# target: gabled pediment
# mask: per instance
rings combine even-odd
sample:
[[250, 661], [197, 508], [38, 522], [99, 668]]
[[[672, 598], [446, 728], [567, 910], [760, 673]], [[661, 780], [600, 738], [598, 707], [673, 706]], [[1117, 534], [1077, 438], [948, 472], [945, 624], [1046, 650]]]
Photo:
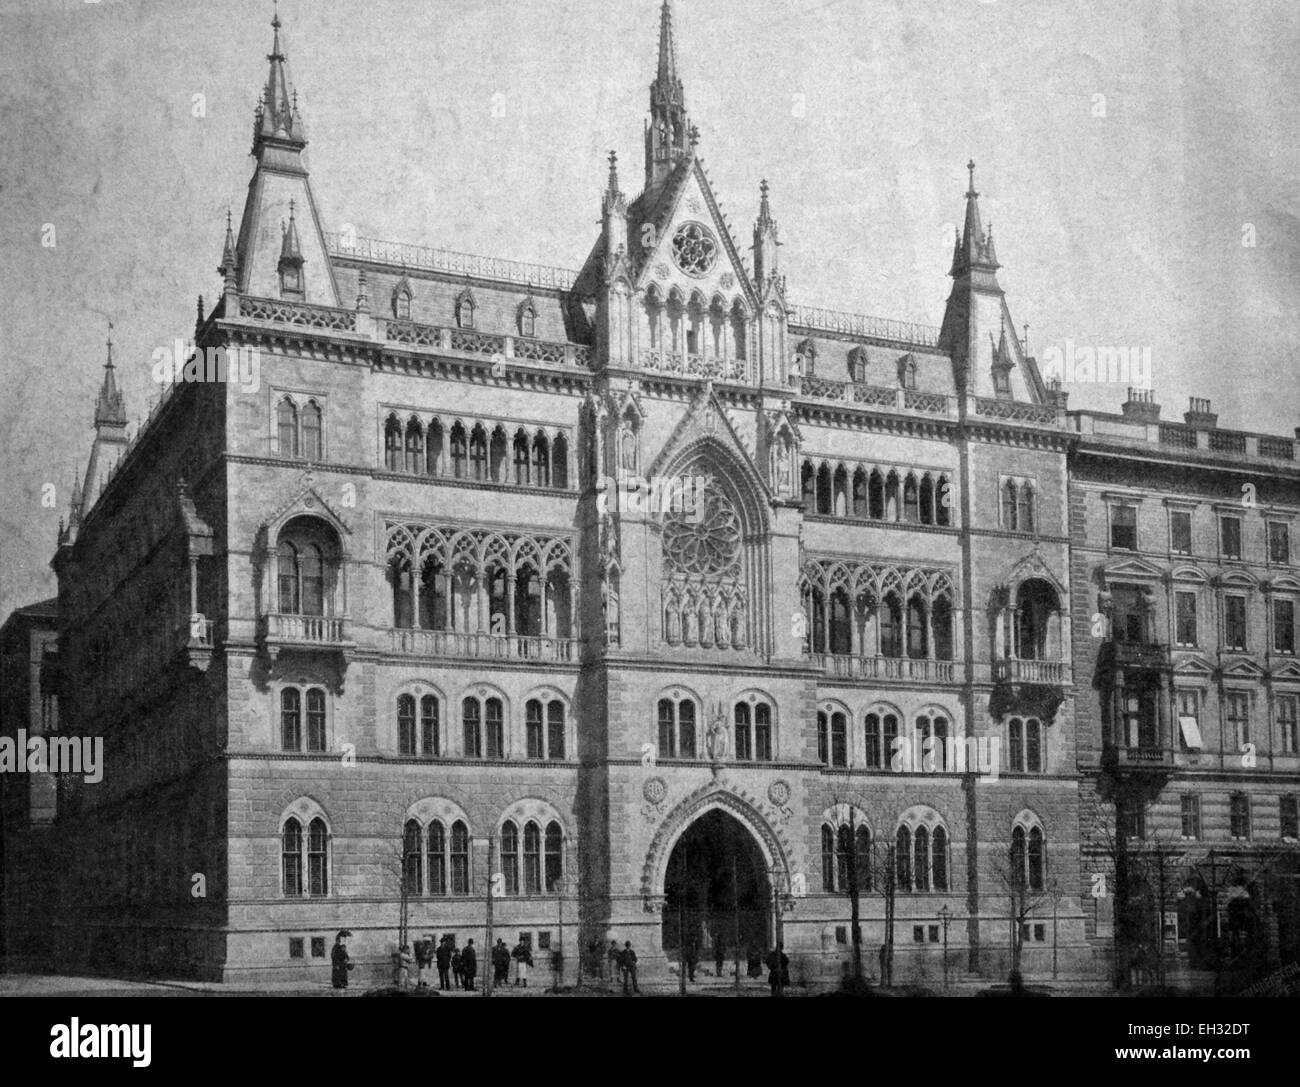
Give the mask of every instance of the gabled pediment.
[[1006, 586], [1013, 588], [1030, 579], [1040, 579], [1051, 585], [1058, 595], [1058, 600], [1065, 601], [1068, 597], [1065, 587], [1051, 569], [1036, 546], [1032, 552], [1018, 560], [1010, 571], [1005, 581]]
[[1294, 683], [1300, 684], [1300, 661], [1293, 659], [1278, 661], [1275, 657], [1270, 672], [1273, 682]]
[[279, 531], [288, 521], [298, 516], [310, 516], [317, 517], [329, 523], [343, 536], [352, 534], [347, 523], [321, 495], [314, 485], [314, 478], [311, 472], [306, 472], [303, 478], [301, 488], [293, 498], [263, 523], [269, 540], [274, 540]]
[[1127, 556], [1112, 559], [1102, 567], [1103, 578], [1108, 582], [1131, 580], [1162, 580], [1164, 572], [1158, 567], [1137, 556]]
[[745, 445], [716, 394], [711, 381], [706, 381], [697, 393], [689, 408], [648, 470], [651, 477], [666, 474], [668, 468], [682, 457], [686, 450], [705, 442], [715, 443], [733, 454], [744, 467], [754, 486], [765, 494], [767, 488], [755, 466], [753, 454]]
[[1224, 679], [1248, 679], [1255, 680], [1261, 678], [1264, 674], [1264, 669], [1252, 659], [1246, 658], [1240, 658], [1224, 664], [1222, 671]]
[[1175, 675], [1191, 678], [1209, 678], [1213, 673], [1213, 667], [1209, 661], [1198, 653], [1175, 653], [1173, 668]]
[[716, 202], [700, 160], [681, 165], [651, 208], [643, 208], [640, 199], [634, 206], [628, 220], [632, 250], [641, 254], [634, 288], [645, 291], [653, 284], [660, 295], [667, 299], [675, 289], [684, 301], [697, 294], [709, 305], [718, 294], [730, 304], [743, 296], [751, 312], [758, 309], [758, 300], [729, 227]]

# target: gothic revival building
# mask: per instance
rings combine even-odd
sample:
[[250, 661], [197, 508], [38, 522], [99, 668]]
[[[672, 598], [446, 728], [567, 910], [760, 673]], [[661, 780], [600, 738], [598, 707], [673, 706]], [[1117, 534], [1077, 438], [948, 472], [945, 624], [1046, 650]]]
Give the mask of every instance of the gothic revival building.
[[106, 968], [127, 964], [221, 978], [322, 976], [333, 932], [349, 927], [358, 960], [384, 964], [398, 933], [529, 936], [566, 979], [602, 969], [609, 939], [631, 940], [647, 975], [667, 975], [687, 945], [731, 956], [784, 941], [797, 983], [837, 980], [852, 956], [850, 883], [860, 890], [863, 960], [874, 977], [881, 944], [891, 944], [895, 978], [965, 975], [1087, 967], [1074, 702], [1065, 405], [1017, 338], [972, 174], [940, 329], [796, 305], [780, 270], [772, 195], [761, 185], [750, 265], [720, 212], [689, 115], [668, 3], [663, 5], [639, 195], [629, 195], [611, 154], [598, 235], [577, 272], [331, 234], [315, 203], [277, 19], [268, 80], [254, 121], [252, 178], [237, 231], [227, 224], [220, 299], [195, 328], [200, 351], [259, 352], [261, 385], [253, 394], [233, 382], [177, 382], [130, 441], [109, 355], [89, 468], [56, 554], [65, 728], [105, 736], [108, 765], [102, 784], [66, 787], [56, 871], [66, 887], [27, 946]]

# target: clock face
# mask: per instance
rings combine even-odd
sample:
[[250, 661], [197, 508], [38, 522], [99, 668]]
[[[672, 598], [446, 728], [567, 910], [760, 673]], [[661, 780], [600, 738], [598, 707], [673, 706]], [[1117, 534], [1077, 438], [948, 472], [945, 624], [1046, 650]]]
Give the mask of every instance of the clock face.
[[690, 222], [679, 227], [672, 240], [672, 253], [675, 262], [682, 271], [694, 276], [705, 275], [716, 263], [718, 252], [717, 242], [710, 230], [700, 223]]

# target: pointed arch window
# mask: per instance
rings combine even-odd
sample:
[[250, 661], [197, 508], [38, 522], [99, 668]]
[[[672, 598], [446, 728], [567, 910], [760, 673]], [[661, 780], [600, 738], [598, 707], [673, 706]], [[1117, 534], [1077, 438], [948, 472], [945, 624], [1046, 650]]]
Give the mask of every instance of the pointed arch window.
[[465, 291], [458, 299], [456, 307], [456, 319], [458, 328], [465, 329], [476, 329], [475, 311], [476, 307], [472, 293]]
[[428, 829], [427, 867], [429, 888], [429, 894], [441, 896], [447, 894], [447, 841], [445, 828], [439, 820], [433, 820]]
[[524, 882], [526, 894], [534, 895], [541, 893], [541, 833], [537, 823], [530, 820], [524, 827]]
[[299, 453], [298, 413], [293, 401], [286, 397], [277, 405], [277, 424], [279, 451], [281, 456], [297, 458]]
[[313, 686], [306, 691], [307, 725], [307, 751], [312, 752], [323, 752], [327, 749], [326, 736], [326, 703], [324, 690]]
[[310, 823], [308, 829], [307, 856], [308, 894], [312, 896], [323, 896], [328, 894], [328, 860], [329, 838], [328, 830], [323, 819], [316, 817]]
[[451, 867], [451, 881], [452, 895], [468, 895], [470, 890], [470, 867], [469, 834], [468, 828], [463, 821], [457, 820], [452, 824], [450, 853]]
[[751, 707], [746, 703], [741, 702], [736, 704], [734, 709], [735, 725], [734, 748], [735, 758], [740, 761], [750, 761], [753, 757], [753, 740]]
[[282, 892], [287, 897], [300, 897], [303, 893], [302, 868], [302, 852], [303, 840], [302, 827], [297, 819], [290, 817], [285, 823], [281, 834], [282, 854]]
[[423, 754], [427, 756], [438, 757], [440, 753], [440, 728], [438, 699], [433, 695], [425, 695], [421, 700], [421, 737]]
[[538, 431], [533, 444], [533, 467], [535, 484], [540, 487], [547, 487], [551, 486], [550, 477], [550, 456], [549, 441], [544, 433]]
[[395, 319], [410, 321], [411, 315], [412, 291], [404, 278], [394, 291], [392, 298], [392, 306]]
[[317, 462], [323, 458], [323, 437], [322, 410], [315, 400], [310, 400], [304, 405], [301, 418], [302, 438], [302, 454], [308, 461]]
[[506, 895], [517, 895], [519, 891], [519, 835], [517, 825], [512, 821], [506, 821], [501, 830], [501, 862], [504, 879], [504, 887]]
[[657, 707], [658, 758], [697, 758], [696, 743], [696, 707], [694, 702], [686, 697], [676, 700], [669, 698], [660, 698]]
[[482, 733], [480, 704], [476, 698], [464, 698], [462, 708], [463, 740], [463, 753], [466, 758], [482, 758]]
[[486, 433], [481, 424], [477, 424], [471, 433], [469, 452], [473, 479], [477, 481], [486, 481], [488, 477], [488, 454]]
[[413, 818], [405, 823], [403, 837], [403, 883], [407, 895], [422, 895], [424, 891], [422, 860], [422, 836], [420, 824]]
[[418, 418], [412, 417], [407, 424], [405, 436], [405, 448], [406, 454], [405, 471], [411, 474], [419, 474], [424, 464], [424, 440], [423, 429]]
[[398, 725], [399, 753], [405, 755], [417, 755], [416, 738], [416, 702], [414, 696], [407, 694], [401, 694], [398, 699]]
[[772, 707], [764, 702], [759, 702], [755, 707], [755, 758], [759, 761], [771, 761], [773, 757], [772, 724]]
[[847, 750], [847, 717], [841, 710], [818, 711], [818, 748], [819, 760], [824, 765], [834, 767], [846, 767], [848, 763]]
[[547, 893], [555, 893], [564, 877], [564, 854], [563, 831], [558, 822], [552, 820], [546, 826], [544, 846], [544, 886]]

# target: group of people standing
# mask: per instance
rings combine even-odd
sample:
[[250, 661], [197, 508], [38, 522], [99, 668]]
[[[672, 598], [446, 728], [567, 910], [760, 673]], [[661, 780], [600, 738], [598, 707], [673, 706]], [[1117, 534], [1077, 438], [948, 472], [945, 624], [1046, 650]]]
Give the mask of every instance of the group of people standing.
[[[461, 989], [473, 991], [478, 968], [476, 949], [472, 937], [468, 940], [464, 949], [457, 948], [454, 935], [445, 934], [435, 948], [431, 934], [415, 943], [414, 960], [417, 970], [417, 988], [429, 988], [423, 973], [435, 965], [437, 970], [440, 990]], [[396, 958], [394, 984], [401, 989], [408, 985], [408, 970], [411, 957], [409, 946], [403, 943]]]
[[494, 968], [494, 985], [508, 985], [511, 962], [515, 962], [516, 972], [514, 984], [527, 988], [529, 970], [534, 965], [530, 942], [521, 938], [513, 950], [509, 949], [504, 940], [499, 938], [492, 951], [492, 960]]

